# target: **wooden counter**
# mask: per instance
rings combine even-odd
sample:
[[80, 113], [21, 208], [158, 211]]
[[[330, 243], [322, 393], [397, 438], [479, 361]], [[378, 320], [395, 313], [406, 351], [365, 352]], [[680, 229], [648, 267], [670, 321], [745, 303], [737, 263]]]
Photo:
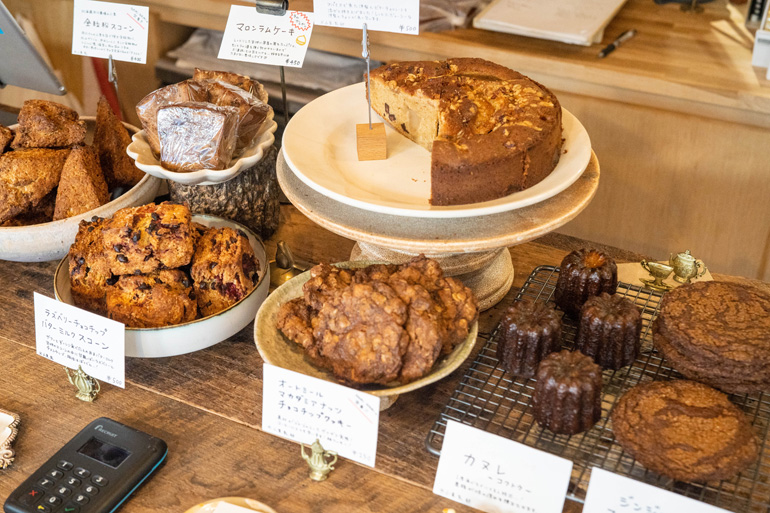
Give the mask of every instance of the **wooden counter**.
[[[184, 511], [199, 501], [226, 496], [247, 496], [267, 503], [281, 513], [358, 511], [367, 512], [404, 511], [438, 512], [450, 506], [460, 512], [473, 511], [431, 493], [438, 459], [424, 450], [424, 438], [472, 359], [444, 380], [413, 393], [406, 394], [381, 415], [376, 468], [370, 469], [343, 459], [325, 483], [311, 482], [298, 445], [261, 432], [262, 361], [254, 345], [252, 324], [227, 341], [195, 353], [170, 358], [148, 359], [127, 358], [125, 391], [105, 384], [97, 402], [90, 404], [77, 400], [61, 367], [34, 354], [33, 291], [51, 296], [55, 262], [25, 264], [0, 261], [0, 301], [5, 306], [0, 313], [0, 363], [0, 407], [21, 414], [20, 434], [14, 445], [17, 455], [15, 465], [0, 473], [0, 496], [2, 500], [58, 448], [95, 417], [108, 416], [166, 439], [170, 447], [167, 464], [122, 508], [125, 512]], [[276, 240], [285, 239], [299, 259], [316, 262], [346, 260], [353, 243], [318, 228], [290, 206], [283, 206], [280, 231], [267, 243], [269, 254], [274, 254]], [[479, 331], [488, 334], [533, 268], [542, 264], [558, 265], [568, 250], [586, 246], [584, 241], [553, 234], [511, 249], [517, 273], [514, 288], [498, 306], [480, 315]], [[603, 248], [621, 261], [638, 259], [642, 256], [611, 248]], [[567, 501], [565, 511], [571, 513], [581, 510], [578, 504]]]
[[[603, 170], [602, 184], [592, 205], [560, 232], [664, 258], [688, 248], [714, 271], [770, 280], [770, 160], [765, 156], [770, 136], [770, 83], [764, 77], [766, 72], [750, 65], [754, 37], [744, 26], [746, 4], [738, 7], [721, 0], [705, 4], [704, 14], [681, 12], [677, 4], [657, 5], [651, 0], [630, 0], [605, 30], [604, 42], [586, 47], [472, 29], [463, 29], [417, 36], [372, 32], [372, 57], [379, 60], [432, 59], [460, 56], [484, 57], [517, 69], [555, 90], [564, 106], [579, 118], [587, 129]], [[147, 65], [119, 63], [122, 103], [128, 118], [136, 122], [133, 106], [157, 84], [153, 65], [165, 52], [181, 43], [195, 26], [223, 30], [232, 0], [133, 0], [151, 8], [150, 39]], [[73, 91], [81, 92], [83, 58], [70, 55], [72, 0], [5, 0], [10, 9], [34, 19], [53, 59]], [[316, 26], [310, 43], [313, 48], [355, 56], [360, 55], [360, 31]], [[605, 59], [596, 59], [597, 51], [626, 29], [636, 28], [639, 34]], [[291, 0], [291, 9], [312, 10], [312, 0]]]

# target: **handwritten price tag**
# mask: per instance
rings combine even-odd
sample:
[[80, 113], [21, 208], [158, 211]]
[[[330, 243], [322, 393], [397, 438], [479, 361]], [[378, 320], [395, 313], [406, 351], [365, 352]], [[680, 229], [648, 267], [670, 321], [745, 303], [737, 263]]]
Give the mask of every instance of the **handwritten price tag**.
[[74, 0], [72, 54], [108, 59], [111, 55], [114, 60], [145, 64], [147, 55], [149, 16], [149, 7], [88, 0]]
[[572, 469], [572, 462], [527, 446], [454, 421], [449, 421], [447, 427], [433, 489], [434, 493], [472, 507], [491, 513], [515, 511], [525, 511], [533, 513], [561, 513], [563, 506]]
[[375, 462], [379, 419], [379, 398], [353, 389], [264, 363], [263, 372], [263, 412], [262, 427], [265, 432], [310, 445], [318, 438], [326, 450], [336, 451], [340, 456], [374, 467]]
[[419, 31], [419, 0], [360, 0], [353, 2], [346, 0], [314, 0], [313, 5], [317, 25], [329, 26], [341, 28], [350, 28], [361, 29], [365, 22], [368, 30], [384, 31], [418, 35]]
[[61, 302], [34, 292], [36, 350], [37, 354], [69, 368], [76, 369], [81, 366], [86, 373], [98, 379], [125, 389], [125, 332], [123, 324]]
[[231, 7], [218, 57], [223, 59], [293, 67], [301, 67], [304, 61], [312, 32], [314, 12], [287, 11], [283, 17], [258, 13], [254, 7], [231, 5]]
[[582, 513], [621, 513], [625, 512], [656, 513], [726, 513], [726, 510], [710, 505], [631, 479], [595, 467], [592, 470], [586, 498]]

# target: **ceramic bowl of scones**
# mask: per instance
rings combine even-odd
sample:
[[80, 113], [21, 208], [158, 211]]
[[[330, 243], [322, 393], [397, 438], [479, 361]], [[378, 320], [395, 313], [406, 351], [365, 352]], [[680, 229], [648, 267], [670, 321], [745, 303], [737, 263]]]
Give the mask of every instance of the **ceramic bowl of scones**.
[[95, 215], [105, 217], [122, 208], [143, 204], [153, 200], [162, 181], [139, 170], [124, 151], [137, 128], [118, 120], [103, 97], [99, 102], [96, 117], [80, 117], [74, 110], [54, 102], [39, 100], [26, 100], [19, 114], [19, 123], [8, 127], [0, 126], [0, 259], [27, 262], [58, 260], [66, 254], [78, 230], [78, 223]]
[[239, 223], [213, 216], [191, 215], [186, 205], [164, 202], [119, 210], [111, 218], [83, 221], [67, 256], [60, 263], [54, 276], [54, 291], [57, 299], [125, 324], [126, 357], [165, 357], [188, 353], [207, 348], [232, 336], [254, 320], [257, 310], [268, 295], [269, 269], [265, 249], [259, 237]]

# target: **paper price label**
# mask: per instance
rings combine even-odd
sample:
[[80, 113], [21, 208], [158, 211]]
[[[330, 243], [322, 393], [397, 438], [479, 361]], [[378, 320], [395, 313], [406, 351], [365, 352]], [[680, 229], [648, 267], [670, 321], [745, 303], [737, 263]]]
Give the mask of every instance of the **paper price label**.
[[353, 389], [264, 363], [263, 370], [263, 410], [262, 427], [263, 431], [285, 438], [311, 445], [317, 438], [326, 450], [335, 451], [341, 456], [374, 467], [376, 454], [379, 417], [379, 398]]
[[586, 499], [583, 508], [583, 513], [621, 513], [625, 512], [654, 513], [726, 513], [726, 510], [688, 498], [678, 494], [594, 467], [591, 473]]
[[317, 25], [345, 28], [361, 29], [366, 22], [368, 30], [384, 31], [418, 35], [419, 31], [419, 0], [360, 0], [353, 2], [346, 0], [314, 0], [313, 5]]
[[149, 7], [88, 0], [74, 0], [72, 54], [108, 59], [111, 55], [114, 60], [145, 64], [147, 55], [149, 16]]
[[471, 507], [491, 513], [514, 512], [545, 513], [561, 513], [570, 479], [572, 462], [527, 446], [454, 421], [448, 421], [433, 489], [434, 493]]
[[218, 56], [221, 59], [294, 67], [302, 67], [309, 44], [313, 26], [314, 12], [287, 11], [283, 17], [258, 13], [254, 7], [232, 5], [229, 14]]
[[76, 369], [80, 366], [90, 376], [125, 389], [125, 329], [123, 324], [67, 304], [34, 292], [35, 329], [36, 349], [37, 354], [69, 368]]

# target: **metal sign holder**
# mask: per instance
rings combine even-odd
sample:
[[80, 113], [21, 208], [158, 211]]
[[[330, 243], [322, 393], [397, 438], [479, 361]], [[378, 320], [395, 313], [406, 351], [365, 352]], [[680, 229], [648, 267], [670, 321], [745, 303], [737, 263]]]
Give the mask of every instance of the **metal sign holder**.
[[[288, 9], [288, 0], [256, 0], [256, 9], [259, 14], [273, 15], [276, 16], [284, 16]], [[285, 125], [288, 125], [289, 119], [289, 112], [286, 89], [284, 66], [279, 66], [280, 72], [280, 78], [283, 108], [284, 112], [284, 119]]]
[[368, 113], [368, 126], [364, 124], [356, 124], [356, 131], [357, 153], [359, 161], [374, 160], [385, 160], [387, 157], [387, 138], [383, 122], [372, 124], [372, 113], [370, 89], [370, 62], [369, 39], [367, 24], [363, 23], [362, 46], [362, 57], [365, 58], [367, 67], [367, 90]]

